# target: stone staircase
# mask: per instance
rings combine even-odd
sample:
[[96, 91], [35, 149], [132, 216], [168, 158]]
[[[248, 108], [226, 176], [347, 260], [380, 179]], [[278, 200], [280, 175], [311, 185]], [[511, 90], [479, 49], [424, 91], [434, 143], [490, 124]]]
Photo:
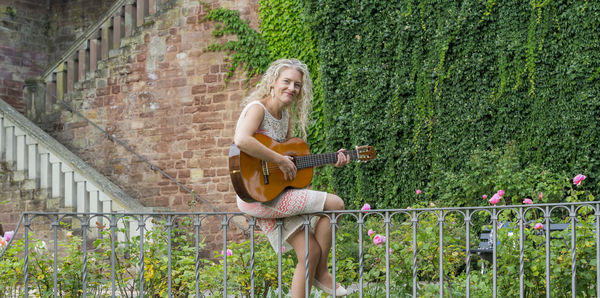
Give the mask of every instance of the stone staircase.
[[171, 4], [172, 0], [115, 0], [112, 6], [69, 47], [55, 62], [51, 64], [42, 72], [38, 78], [30, 78], [26, 83], [30, 93], [27, 99], [27, 117], [35, 121], [55, 112], [56, 99], [63, 99], [64, 95], [74, 90], [76, 84], [93, 79], [96, 71], [101, 71], [103, 61], [121, 56], [121, 42], [134, 35], [137, 29], [147, 24], [153, 24], [153, 19], [160, 9], [168, 9]]
[[[58, 142], [5, 102], [0, 99], [0, 171], [2, 175], [1, 184], [8, 200], [13, 202], [15, 211], [76, 212], [80, 213], [141, 212], [151, 212], [156, 210], [142, 205]], [[137, 229], [137, 223], [132, 221], [129, 228], [134, 236]], [[104, 224], [108, 225], [108, 219], [98, 219]]]

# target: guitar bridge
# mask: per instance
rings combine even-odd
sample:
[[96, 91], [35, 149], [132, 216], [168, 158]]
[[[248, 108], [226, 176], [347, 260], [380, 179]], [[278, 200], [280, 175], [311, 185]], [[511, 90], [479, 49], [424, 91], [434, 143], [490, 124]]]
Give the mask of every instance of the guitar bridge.
[[264, 185], [268, 185], [269, 183], [269, 171], [268, 166], [266, 161], [261, 161], [262, 169], [263, 173]]

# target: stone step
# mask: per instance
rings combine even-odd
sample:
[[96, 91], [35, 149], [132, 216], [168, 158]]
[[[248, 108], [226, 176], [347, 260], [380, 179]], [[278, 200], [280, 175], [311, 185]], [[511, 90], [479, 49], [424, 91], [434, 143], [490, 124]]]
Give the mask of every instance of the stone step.
[[[150, 211], [154, 209], [144, 207], [135, 199], [129, 196], [105, 177], [89, 166], [79, 158], [6, 103], [0, 99], [0, 202], [4, 199], [9, 201], [6, 208], [0, 204], [0, 213], [4, 211], [13, 212], [32, 211], [59, 212], [86, 212], [94, 213], [103, 212]], [[131, 235], [138, 235], [132, 223]]]

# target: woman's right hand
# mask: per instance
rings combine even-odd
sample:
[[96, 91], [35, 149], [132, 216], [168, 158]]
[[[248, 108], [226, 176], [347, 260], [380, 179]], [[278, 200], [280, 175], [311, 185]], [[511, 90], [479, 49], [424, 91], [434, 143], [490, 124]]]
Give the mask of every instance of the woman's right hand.
[[290, 181], [294, 179], [296, 175], [297, 169], [295, 165], [291, 156], [284, 156], [282, 155], [279, 162], [277, 164], [279, 168], [283, 173], [284, 175], [284, 179]]

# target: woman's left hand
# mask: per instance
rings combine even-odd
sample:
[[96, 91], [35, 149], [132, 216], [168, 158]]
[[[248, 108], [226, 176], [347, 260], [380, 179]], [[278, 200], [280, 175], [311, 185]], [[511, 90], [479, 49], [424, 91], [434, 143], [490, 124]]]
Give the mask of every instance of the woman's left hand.
[[350, 161], [350, 157], [345, 153], [346, 151], [346, 149], [342, 148], [343, 149], [338, 150], [338, 157], [336, 162], [334, 165], [334, 167], [341, 167], [349, 163]]

